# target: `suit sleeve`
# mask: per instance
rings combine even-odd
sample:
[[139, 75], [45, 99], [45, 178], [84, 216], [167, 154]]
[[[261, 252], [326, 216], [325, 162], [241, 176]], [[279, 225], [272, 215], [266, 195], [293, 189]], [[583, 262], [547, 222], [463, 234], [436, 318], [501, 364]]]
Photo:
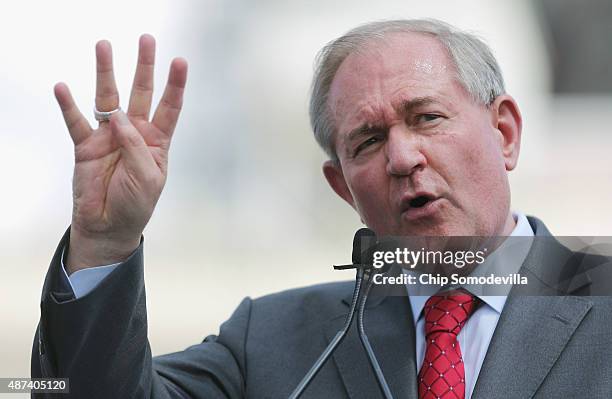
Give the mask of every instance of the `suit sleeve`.
[[[68, 231], [58, 246], [45, 280], [41, 302], [41, 316], [34, 340], [31, 367], [32, 378], [45, 377], [69, 378], [70, 395], [56, 395], [61, 398], [240, 398], [244, 397], [245, 349], [250, 316], [251, 301], [248, 297], [241, 303], [230, 319], [221, 326], [219, 336], [209, 336], [202, 343], [190, 347], [183, 351], [153, 358], [147, 336], [147, 323], [142, 244], [126, 262], [117, 268], [92, 291], [79, 299], [61, 283], [61, 248], [70, 241]], [[36, 394], [32, 398], [51, 398], [56, 397], [46, 394]]]

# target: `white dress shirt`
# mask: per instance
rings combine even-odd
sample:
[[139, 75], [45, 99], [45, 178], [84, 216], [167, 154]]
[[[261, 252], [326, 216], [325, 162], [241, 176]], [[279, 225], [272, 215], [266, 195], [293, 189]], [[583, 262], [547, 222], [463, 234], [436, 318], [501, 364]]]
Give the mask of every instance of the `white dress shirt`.
[[[508, 296], [489, 296], [475, 294], [483, 302], [467, 321], [458, 335], [458, 340], [464, 361], [465, 375], [465, 399], [471, 398], [473, 390], [497, 323]], [[416, 358], [418, 371], [421, 368], [425, 354], [426, 347], [425, 338], [425, 319], [423, 313], [423, 309], [427, 300], [438, 291], [440, 287], [412, 284], [406, 284], [410, 299], [410, 303], [414, 319], [416, 335]], [[531, 240], [521, 240], [520, 243], [526, 245], [512, 246], [512, 257], [503, 257], [505, 264], [498, 263], [499, 259], [490, 261], [496, 251], [470, 275], [483, 275], [503, 271], [501, 274], [505, 275], [517, 272], [526, 258], [531, 245]], [[533, 237], [534, 233], [525, 215], [516, 211], [513, 215], [517, 224], [510, 236], [518, 236]], [[512, 264], [507, 264], [510, 259]], [[466, 287], [467, 291], [472, 289]]]

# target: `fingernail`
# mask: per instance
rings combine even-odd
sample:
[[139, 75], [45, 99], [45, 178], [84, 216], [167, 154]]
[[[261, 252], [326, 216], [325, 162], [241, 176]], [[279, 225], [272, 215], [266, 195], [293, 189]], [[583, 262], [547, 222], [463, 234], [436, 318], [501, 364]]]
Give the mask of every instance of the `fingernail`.
[[119, 125], [129, 125], [129, 120], [126, 114], [122, 111], [118, 111], [117, 114], [117, 118]]

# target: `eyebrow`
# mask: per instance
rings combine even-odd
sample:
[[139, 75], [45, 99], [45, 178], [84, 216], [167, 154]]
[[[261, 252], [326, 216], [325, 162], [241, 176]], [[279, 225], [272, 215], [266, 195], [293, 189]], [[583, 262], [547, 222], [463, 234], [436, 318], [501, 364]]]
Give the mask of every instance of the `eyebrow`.
[[413, 99], [401, 101], [398, 106], [394, 106], [394, 108], [398, 114], [405, 115], [409, 114], [413, 112], [415, 108], [432, 104], [440, 104], [435, 98], [426, 96], [427, 97], [417, 97]]
[[[397, 106], [394, 106], [395, 111], [399, 114], [404, 116], [414, 112], [416, 108], [432, 104], [438, 104], [438, 101], [432, 97], [417, 97], [413, 99], [401, 101]], [[374, 125], [365, 123], [350, 131], [345, 137], [345, 142], [347, 143], [352, 141], [361, 136], [364, 136], [378, 131], [385, 130], [385, 127], [381, 125]]]
[[379, 125], [372, 125], [366, 123], [352, 130], [348, 133], [346, 137], [345, 142], [350, 142], [356, 139], [361, 136], [365, 136], [384, 129], [384, 127]]

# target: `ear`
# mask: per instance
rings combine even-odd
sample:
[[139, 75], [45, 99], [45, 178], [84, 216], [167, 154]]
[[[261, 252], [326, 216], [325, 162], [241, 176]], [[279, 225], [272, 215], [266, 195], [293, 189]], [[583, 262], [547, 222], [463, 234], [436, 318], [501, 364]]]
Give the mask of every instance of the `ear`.
[[350, 205], [355, 209], [353, 197], [351, 193], [344, 177], [342, 169], [339, 163], [329, 160], [323, 164], [322, 169], [327, 181], [336, 194], [346, 201]]
[[522, 118], [517, 103], [511, 96], [505, 94], [497, 97], [490, 107], [494, 113], [494, 126], [500, 133], [502, 154], [504, 155], [506, 170], [511, 172], [516, 166], [520, 150], [522, 123]]

